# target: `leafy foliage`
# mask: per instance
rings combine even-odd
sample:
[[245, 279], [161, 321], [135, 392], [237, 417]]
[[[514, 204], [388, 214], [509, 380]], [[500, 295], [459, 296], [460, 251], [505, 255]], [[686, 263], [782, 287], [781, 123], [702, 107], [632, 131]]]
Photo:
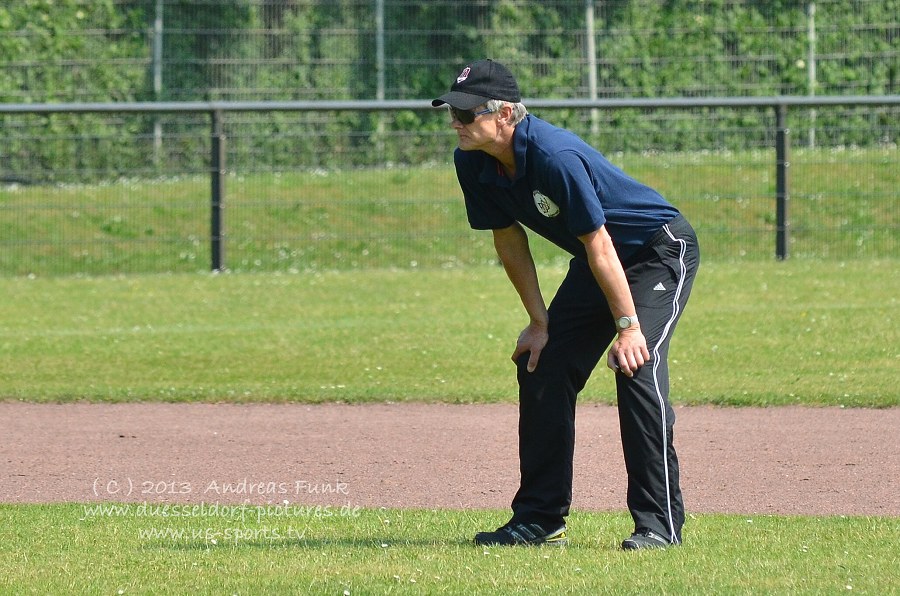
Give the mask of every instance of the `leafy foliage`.
[[[586, 97], [589, 91], [585, 3], [565, 0], [384, 1], [384, 71], [379, 73], [374, 3], [369, 0], [250, 0], [162, 0], [24, 0], [0, 6], [0, 102], [175, 100], [316, 100], [361, 99], [424, 99], [441, 94], [464, 63], [484, 56], [504, 61], [515, 71], [526, 97]], [[817, 71], [814, 85], [808, 71], [808, 1], [693, 0], [685, 2], [616, 0], [594, 3], [598, 97], [731, 95], [898, 94], [896, 46], [900, 0], [816, 1]], [[160, 160], [160, 147], [121, 151], [98, 139], [124, 135], [150, 136], [157, 118], [133, 117], [115, 123], [90, 115], [23, 120], [0, 115], [0, 126], [10, 132], [8, 144], [0, 150], [0, 177], [71, 181], [71, 172], [120, 172]], [[418, 145], [385, 144], [385, 140], [407, 131], [431, 132], [445, 124], [429, 114], [409, 112], [389, 120], [374, 114], [336, 114], [315, 124], [315, 142], [298, 134], [281, 141], [282, 154], [316, 152], [354, 156], [346, 165], [422, 161]], [[891, 114], [877, 118], [817, 119], [823, 142], [840, 145], [896, 142], [896, 132], [883, 133]], [[157, 6], [163, 7], [162, 92], [153, 91], [153, 27]], [[648, 131], [652, 126], [643, 112], [619, 112], [604, 125], [620, 131]], [[678, 144], [665, 149], [706, 149], [716, 146], [683, 122]], [[724, 128], [769, 126], [767, 113], [742, 112], [721, 123]], [[273, 114], [257, 130], [292, 126], [294, 114]], [[170, 156], [206, 154], [202, 147], [167, 146], [161, 149]], [[84, 137], [87, 141], [76, 149], [43, 140]], [[738, 150], [752, 148], [732, 134], [724, 147]], [[576, 125], [577, 114], [557, 113], [559, 125]], [[180, 138], [192, 130], [175, 125], [166, 132]]]

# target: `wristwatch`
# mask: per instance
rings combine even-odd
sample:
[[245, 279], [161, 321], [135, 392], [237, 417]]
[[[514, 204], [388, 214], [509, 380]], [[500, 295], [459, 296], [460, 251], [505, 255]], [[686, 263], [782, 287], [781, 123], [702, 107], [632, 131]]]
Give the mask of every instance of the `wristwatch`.
[[621, 331], [629, 328], [633, 326], [638, 324], [638, 319], [637, 314], [633, 316], [624, 316], [617, 319], [616, 324], [618, 330]]

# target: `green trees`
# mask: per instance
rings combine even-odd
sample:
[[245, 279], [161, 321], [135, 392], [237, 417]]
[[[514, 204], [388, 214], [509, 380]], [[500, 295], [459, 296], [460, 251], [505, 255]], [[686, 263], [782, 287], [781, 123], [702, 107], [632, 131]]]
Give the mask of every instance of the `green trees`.
[[[151, 98], [152, 26], [159, 5], [163, 14], [163, 99], [372, 99], [376, 91], [375, 0], [217, 0], [22, 0], [0, 7], [0, 101], [126, 101]], [[600, 97], [808, 94], [811, 83], [807, 74], [809, 2], [732, 0], [613, 0], [593, 3]], [[491, 56], [512, 65], [533, 97], [584, 97], [587, 77], [585, 3], [569, 0], [492, 0], [475, 2], [384, 0], [385, 97], [401, 99], [429, 97], [445, 87], [447, 76], [468, 60]], [[898, 92], [897, 22], [900, 0], [821, 0], [816, 3], [817, 94], [874, 94]]]
[[[380, 79], [386, 99], [428, 99], [444, 91], [455, 72], [468, 61], [488, 56], [505, 62], [516, 72], [526, 97], [557, 98], [588, 97], [586, 7], [594, 10], [598, 97], [897, 94], [900, 0], [818, 0], [816, 4], [816, 80], [809, 77], [808, 0], [597, 0], [591, 3], [573, 0], [384, 0], [384, 29], [375, 28], [375, 0], [21, 0], [0, 5], [0, 102], [250, 100], [310, 100], [375, 99]], [[33, 158], [48, 169], [130, 169], [113, 163], [129, 159], [148, 164], [147, 141], [142, 149], [111, 150], [107, 141], [97, 140], [64, 150], [32, 139], [54, 137], [144, 136], [151, 134], [151, 118], [134, 116], [112, 123], [89, 115], [72, 118], [0, 118], [9, 141], [0, 151], [0, 175]], [[375, 114], [341, 114], [309, 124], [319, 137], [315, 142], [290, 129], [295, 114], [273, 114], [258, 118], [256, 127], [286, 130], [278, 157], [291, 150], [314, 151], [334, 143], [356, 164], [415, 159], [415, 147], [382, 143], [395, 131], [432, 131], [444, 125], [429, 114], [407, 112], [386, 120]], [[614, 114], [604, 127], [644, 129], [655, 126], [638, 112]], [[852, 138], [834, 142], [863, 142], [880, 138], [871, 128], [884, 123], [854, 120]], [[161, 8], [164, 21], [160, 62], [155, 62], [153, 22]], [[677, 142], [681, 148], [709, 145], [687, 129]], [[820, 115], [818, 125], [850, 130], [845, 121]], [[757, 115], [733, 116], [731, 126], [756, 125]], [[556, 121], [569, 126], [585, 116], [559, 112]], [[153, 91], [153, 69], [162, 69], [161, 92]], [[378, 63], [379, 38], [383, 42], [384, 60]], [[728, 141], [740, 144], [740, 134]]]
[[84, 101], [129, 101], [141, 98], [145, 94], [147, 82], [144, 63], [147, 55], [139, 12], [119, 10], [112, 0], [97, 0], [90, 2], [75, 0], [19, 0], [0, 7], [0, 102]]

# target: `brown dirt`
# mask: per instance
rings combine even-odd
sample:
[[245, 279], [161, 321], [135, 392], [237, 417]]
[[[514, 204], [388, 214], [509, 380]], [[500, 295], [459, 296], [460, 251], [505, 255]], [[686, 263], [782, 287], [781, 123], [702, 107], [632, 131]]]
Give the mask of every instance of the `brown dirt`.
[[[4, 430], [0, 448], [0, 503], [30, 503], [111, 501], [193, 503], [282, 503], [401, 508], [507, 508], [517, 486], [516, 411], [514, 404], [476, 405], [379, 404], [375, 405], [49, 404], [0, 402]], [[682, 487], [689, 513], [709, 513], [900, 516], [900, 409], [745, 408], [686, 407], [677, 409], [676, 442], [681, 461]], [[624, 510], [624, 474], [615, 408], [584, 404], [579, 409], [573, 510]]]

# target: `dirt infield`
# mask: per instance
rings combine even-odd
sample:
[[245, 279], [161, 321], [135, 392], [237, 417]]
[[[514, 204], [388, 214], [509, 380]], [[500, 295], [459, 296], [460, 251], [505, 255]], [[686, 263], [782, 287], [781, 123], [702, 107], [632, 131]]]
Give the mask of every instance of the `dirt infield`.
[[[515, 405], [475, 405], [378, 404], [374, 405], [37, 404], [0, 402], [4, 431], [0, 447], [0, 503], [34, 503], [106, 501], [193, 503], [282, 503], [401, 508], [507, 508], [517, 486], [516, 411]], [[691, 407], [677, 409], [676, 442], [681, 461], [682, 486], [688, 511], [693, 513], [900, 515], [900, 409], [878, 410], [825, 408], [744, 409]], [[579, 409], [573, 510], [624, 510], [624, 474], [615, 408], [583, 404]]]

